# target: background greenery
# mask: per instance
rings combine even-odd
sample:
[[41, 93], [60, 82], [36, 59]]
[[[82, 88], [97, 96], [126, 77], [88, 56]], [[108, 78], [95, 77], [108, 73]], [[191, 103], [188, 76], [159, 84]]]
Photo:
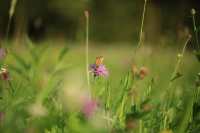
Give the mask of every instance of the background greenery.
[[[10, 36], [16, 38], [22, 38], [27, 33], [34, 39], [39, 40], [45, 37], [49, 38], [62, 38], [75, 41], [83, 39], [84, 29], [84, 22], [83, 11], [87, 9], [90, 11], [91, 17], [90, 34], [92, 40], [104, 42], [133, 42], [138, 40], [138, 34], [140, 26], [143, 6], [143, 0], [123, 0], [125, 1], [117, 0], [41, 0], [18, 0], [17, 3], [14, 17], [11, 24], [11, 32]], [[164, 38], [171, 38], [169, 39], [179, 40], [179, 32], [184, 31], [185, 26], [192, 33], [192, 22], [190, 16], [190, 12], [191, 8], [199, 9], [199, 4], [198, 0], [170, 0], [166, 1], [162, 0], [149, 0], [147, 8], [147, 17], [145, 21], [145, 37], [147, 41], [157, 44], [168, 39]], [[0, 34], [2, 39], [5, 35], [8, 18], [9, 8], [12, 0], [0, 1]]]
[[[11, 1], [0, 1], [0, 15], [1, 49], [7, 49], [7, 56], [0, 60], [0, 77], [2, 74], [2, 68], [8, 69], [10, 80], [5, 80], [1, 77], [0, 82], [0, 132], [7, 133], [13, 132], [40, 133], [79, 133], [83, 132], [90, 133], [116, 132], [123, 133], [129, 132], [142, 133], [197, 133], [200, 129], [199, 123], [200, 93], [200, 82], [199, 69], [200, 65], [195, 55], [198, 55], [199, 49], [191, 50], [198, 46], [194, 40], [196, 39], [193, 33], [192, 25], [191, 8], [195, 8], [197, 13], [195, 14], [197, 27], [199, 24], [198, 20], [199, 14], [197, 1], [186, 1], [180, 0], [174, 1], [148, 0], [144, 28], [141, 38], [141, 47], [137, 49], [134, 45], [137, 45], [143, 7], [144, 1], [138, 0], [133, 1], [129, 0], [84, 0], [45, 0], [41, 1], [13, 0], [16, 4], [11, 4]], [[91, 88], [87, 87], [86, 81], [85, 42], [88, 38], [85, 38], [85, 20], [84, 11], [89, 10], [90, 15], [89, 36], [89, 64], [95, 63], [96, 56], [104, 56], [104, 63], [110, 74], [107, 78], [91, 76], [90, 81]], [[85, 103], [83, 96], [97, 104], [97, 108], [91, 116], [87, 118], [82, 109]], [[139, 68], [144, 67], [148, 70], [147, 76], [143, 79], [133, 72], [133, 63]], [[181, 51], [186, 40], [191, 35], [193, 36], [187, 45], [185, 53]], [[6, 37], [7, 26], [10, 21], [11, 27]], [[176, 64], [181, 65], [176, 70]], [[87, 96], [88, 92], [92, 97]], [[198, 34], [199, 26], [196, 31]]]

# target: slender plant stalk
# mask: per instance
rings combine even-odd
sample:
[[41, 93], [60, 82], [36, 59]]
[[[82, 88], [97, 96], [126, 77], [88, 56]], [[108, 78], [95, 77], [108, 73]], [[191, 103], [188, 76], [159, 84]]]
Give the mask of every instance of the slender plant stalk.
[[6, 31], [6, 40], [8, 40], [9, 31], [10, 31], [11, 18], [9, 17], [8, 23]]
[[7, 27], [6, 32], [6, 40], [8, 40], [9, 33], [10, 29], [11, 22], [14, 15], [15, 10], [17, 2], [17, 0], [12, 0], [11, 3], [10, 10], [9, 11], [9, 15]]
[[[106, 101], [105, 99], [106, 103], [106, 106], [105, 107], [106, 111], [110, 109], [110, 102], [111, 96], [110, 92], [111, 94], [109, 84], [107, 81], [106, 91], [105, 95], [106, 95]], [[106, 94], [106, 93], [107, 93], [108, 94]]]
[[14, 88], [11, 81], [9, 79], [8, 82], [9, 86], [11, 89], [12, 94], [14, 94], [15, 89]]
[[[180, 66], [182, 62], [183, 57], [185, 53], [187, 46], [187, 45], [191, 38], [191, 35], [189, 35], [185, 43], [181, 53], [179, 54], [178, 55], [178, 60], [176, 64], [175, 68], [172, 74], [168, 87], [167, 91], [169, 91], [170, 96], [169, 94], [169, 99], [167, 100], [171, 100], [170, 99], [173, 94], [170, 93], [171, 92], [171, 88], [173, 84], [173, 81], [175, 80], [171, 80], [175, 78], [178, 73], [178, 72], [180, 68]], [[168, 102], [170, 103], [172, 101]]]
[[170, 88], [172, 88], [173, 82], [175, 80], [171, 80], [175, 78], [173, 77], [177, 77], [175, 76], [177, 75], [181, 65], [183, 57], [185, 53], [187, 46], [187, 45], [191, 38], [191, 35], [189, 35], [180, 54], [178, 54], [178, 60], [176, 64], [173, 72], [169, 83], [168, 86], [166, 95], [166, 99], [164, 99], [166, 102], [167, 103], [162, 105], [164, 105], [164, 128], [168, 127], [167, 126], [167, 120], [168, 118], [167, 109], [169, 106], [170, 105], [173, 94], [174, 91]]
[[[142, 43], [143, 32], [144, 26], [145, 15], [146, 13], [147, 0], [145, 0], [144, 3], [142, 17], [140, 30], [139, 35], [139, 40], [136, 48], [134, 53], [134, 57], [135, 57], [139, 48], [141, 47]], [[139, 122], [139, 133], [143, 133], [143, 123], [141, 119]]]
[[195, 9], [192, 9], [191, 11], [193, 24], [193, 28], [195, 36], [195, 40], [197, 45], [197, 48], [200, 49], [200, 47], [199, 44], [200, 46], [198, 38], [198, 33], [196, 23], [195, 16], [196, 12]]
[[141, 120], [139, 120], [139, 133], [143, 133], [143, 121]]
[[87, 86], [89, 90], [90, 91], [91, 91], [90, 88], [90, 82], [89, 67], [89, 12], [87, 11], [83, 12], [85, 13], [86, 23], [86, 34], [85, 43], [86, 47], [85, 47], [86, 61], [86, 74], [87, 82]]
[[[172, 79], [175, 77], [178, 72], [179, 68], [180, 70], [180, 66], [182, 62], [182, 60], [184, 55], [189, 41], [190, 41], [191, 37], [191, 35], [189, 35], [187, 39], [181, 52], [182, 53], [177, 56], [179, 57], [176, 65], [173, 73], [171, 78]], [[170, 83], [170, 84], [174, 81], [171, 80]]]
[[167, 122], [168, 116], [165, 111], [164, 121], [163, 126], [164, 129], [167, 129]]
[[143, 11], [142, 15], [142, 19], [141, 24], [139, 35], [139, 40], [136, 50], [136, 52], [138, 48], [139, 49], [142, 44], [142, 38], [143, 34], [144, 24], [145, 16], [146, 12], [147, 0], [145, 0], [144, 3]]

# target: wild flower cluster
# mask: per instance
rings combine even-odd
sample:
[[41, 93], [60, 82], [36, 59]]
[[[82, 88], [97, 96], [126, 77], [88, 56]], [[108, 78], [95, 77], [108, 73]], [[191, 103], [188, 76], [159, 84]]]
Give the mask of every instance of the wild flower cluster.
[[89, 69], [91, 73], [92, 73], [94, 77], [99, 77], [104, 76], [102, 77], [107, 77], [109, 73], [108, 72], [107, 68], [106, 67], [103, 63], [103, 57], [97, 57], [96, 59], [96, 63], [95, 64], [91, 64]]

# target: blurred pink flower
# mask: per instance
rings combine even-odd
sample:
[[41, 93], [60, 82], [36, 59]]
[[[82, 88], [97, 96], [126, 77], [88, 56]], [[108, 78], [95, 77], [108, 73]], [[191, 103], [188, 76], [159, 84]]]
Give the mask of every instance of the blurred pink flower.
[[88, 118], [92, 116], [96, 110], [98, 105], [97, 104], [96, 100], [90, 99], [89, 98], [85, 100], [83, 104], [82, 111], [82, 112], [84, 115], [84, 116]]

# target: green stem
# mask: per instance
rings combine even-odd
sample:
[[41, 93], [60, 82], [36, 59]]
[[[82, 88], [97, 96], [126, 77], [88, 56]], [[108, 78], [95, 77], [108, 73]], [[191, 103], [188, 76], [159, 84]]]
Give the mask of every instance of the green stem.
[[6, 31], [6, 40], [8, 40], [9, 33], [10, 29], [11, 19], [13, 18], [9, 17], [8, 23]]
[[143, 121], [141, 120], [139, 120], [139, 133], [143, 133]]
[[109, 110], [110, 108], [110, 100], [111, 96], [109, 86], [107, 82], [107, 89], [105, 90], [107, 90], [106, 94], [107, 92], [106, 101], [106, 110]]
[[142, 17], [141, 26], [139, 34], [139, 40], [136, 50], [136, 52], [138, 48], [139, 49], [142, 43], [143, 30], [144, 26], [144, 22], [146, 10], [147, 0], [145, 0], [143, 10]]
[[8, 83], [11, 90], [11, 93], [14, 94], [14, 88], [10, 80], [8, 80]]
[[168, 117], [166, 111], [167, 113], [167, 110], [169, 107], [172, 101], [172, 98], [174, 94], [174, 90], [171, 89], [173, 84], [174, 80], [171, 80], [172, 79], [175, 77], [178, 72], [180, 68], [180, 66], [182, 62], [183, 57], [185, 53], [187, 46], [187, 45], [191, 38], [191, 36], [188, 36], [188, 37], [185, 43], [180, 55], [179, 56], [181, 57], [179, 57], [177, 62], [175, 66], [175, 68], [171, 76], [171, 78], [169, 83], [166, 91], [167, 91], [165, 100], [165, 104], [163, 104], [164, 106], [164, 117], [165, 115], [164, 120], [164, 128], [168, 127], [167, 126], [167, 119]]
[[195, 14], [193, 14], [192, 17], [193, 23], [193, 27], [195, 35], [195, 38], [198, 50], [200, 48], [199, 44], [198, 35], [197, 27], [196, 27]]
[[11, 3], [9, 11], [9, 15], [7, 28], [6, 31], [6, 40], [8, 40], [9, 33], [10, 29], [11, 22], [14, 14], [16, 5], [18, 0], [12, 0]]
[[167, 127], [167, 120], [168, 116], [166, 112], [165, 111], [164, 121], [163, 128], [166, 129]]
[[123, 121], [123, 117], [125, 104], [126, 100], [126, 96], [124, 95], [121, 106], [119, 115], [120, 121], [121, 123]]
[[186, 41], [182, 50], [181, 54], [179, 56], [181, 57], [179, 57], [174, 70], [170, 79], [170, 80], [167, 90], [168, 92], [167, 96], [168, 95], [169, 96], [167, 100], [167, 104], [168, 103], [166, 107], [167, 108], [169, 104], [170, 102], [171, 104], [171, 99], [173, 95], [173, 93], [171, 89], [173, 84], [173, 81], [175, 80], [171, 80], [172, 79], [176, 76], [180, 68], [180, 66], [182, 62], [183, 57], [185, 53], [187, 46], [187, 45], [191, 38], [191, 36], [189, 36]]
[[85, 11], [86, 23], [86, 35], [85, 42], [86, 40], [85, 44], [86, 44], [85, 50], [86, 54], [85, 52], [86, 56], [86, 74], [87, 82], [87, 86], [90, 92], [91, 92], [90, 83], [89, 67], [89, 15], [88, 11]]

